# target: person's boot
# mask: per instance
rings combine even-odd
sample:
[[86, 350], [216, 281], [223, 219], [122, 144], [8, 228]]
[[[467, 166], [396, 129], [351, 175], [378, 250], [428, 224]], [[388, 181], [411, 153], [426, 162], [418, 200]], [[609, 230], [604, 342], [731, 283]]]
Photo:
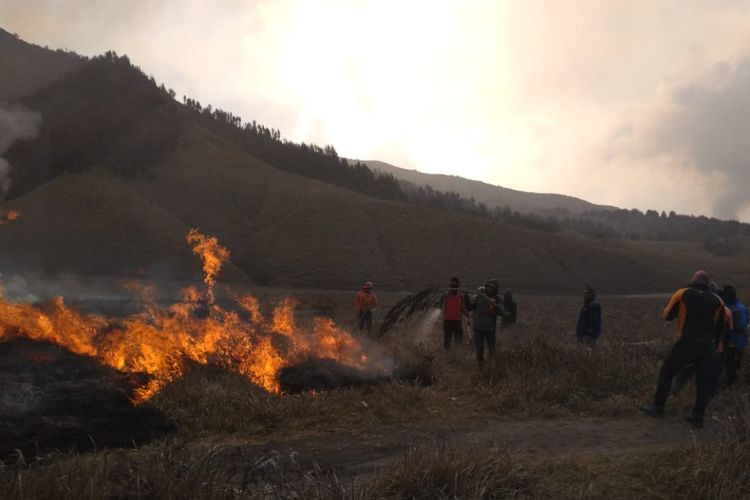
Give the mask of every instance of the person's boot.
[[692, 412], [690, 412], [683, 417], [685, 421], [689, 423], [695, 428], [699, 429], [703, 429], [704, 425], [704, 420], [703, 416], [699, 416]]
[[654, 404], [647, 404], [640, 407], [641, 412], [650, 416], [659, 417], [664, 415], [664, 407], [658, 406]]

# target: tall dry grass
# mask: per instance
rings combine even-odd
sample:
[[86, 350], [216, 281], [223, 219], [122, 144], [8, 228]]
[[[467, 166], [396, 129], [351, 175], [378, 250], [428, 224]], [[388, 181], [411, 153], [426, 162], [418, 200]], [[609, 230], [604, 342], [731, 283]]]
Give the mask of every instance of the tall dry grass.
[[750, 398], [741, 395], [735, 402], [735, 412], [726, 418], [713, 438], [660, 451], [637, 451], [615, 457], [583, 454], [561, 456], [553, 459], [495, 449], [473, 448], [461, 443], [428, 443], [412, 447], [398, 459], [369, 475], [357, 477], [299, 462], [294, 452], [265, 451], [238, 445], [197, 445], [163, 442], [138, 450], [115, 450], [86, 455], [60, 457], [52, 463], [0, 469], [0, 499], [178, 499], [188, 498], [211, 499], [307, 498], [320, 499], [431, 499], [554, 498], [558, 499], [633, 498], [653, 499], [698, 498], [713, 500], [745, 499], [750, 491]]

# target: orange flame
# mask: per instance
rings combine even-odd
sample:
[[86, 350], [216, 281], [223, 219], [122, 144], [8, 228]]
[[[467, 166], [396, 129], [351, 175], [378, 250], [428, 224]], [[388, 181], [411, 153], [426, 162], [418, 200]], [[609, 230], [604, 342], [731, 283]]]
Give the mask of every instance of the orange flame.
[[14, 210], [9, 210], [4, 213], [0, 211], [0, 225], [9, 222], [13, 221], [19, 218], [21, 214], [20, 211]]
[[[67, 306], [61, 296], [42, 307], [21, 303], [12, 303], [0, 297], [0, 342], [19, 337], [56, 343], [75, 353], [95, 357], [102, 363], [125, 372], [151, 374], [152, 380], [136, 392], [135, 399], [139, 402], [150, 398], [169, 382], [182, 374], [186, 359], [201, 364], [215, 362], [244, 375], [262, 388], [275, 393], [280, 392], [278, 376], [280, 369], [308, 357], [330, 358], [348, 366], [362, 368], [369, 362], [360, 342], [328, 318], [316, 318], [310, 328], [300, 327], [295, 321], [295, 301], [287, 297], [273, 308], [270, 321], [261, 314], [259, 300], [251, 295], [236, 296], [237, 312], [214, 304], [208, 314], [199, 314], [203, 297], [194, 286], [184, 289], [181, 300], [167, 307], [157, 304], [155, 287], [132, 282], [125, 287], [140, 296], [144, 306], [140, 312], [123, 318], [111, 318], [99, 315], [81, 313]], [[216, 238], [204, 236], [192, 229], [186, 237], [203, 260], [208, 297], [212, 304], [216, 276], [230, 253], [218, 244]]]
[[217, 238], [204, 236], [197, 229], [193, 228], [188, 233], [186, 237], [187, 242], [192, 245], [194, 253], [200, 257], [203, 263], [204, 279], [207, 289], [207, 297], [210, 304], [214, 304], [215, 300], [214, 290], [216, 282], [216, 277], [219, 273], [223, 265], [229, 260], [230, 254], [229, 250], [219, 244]]

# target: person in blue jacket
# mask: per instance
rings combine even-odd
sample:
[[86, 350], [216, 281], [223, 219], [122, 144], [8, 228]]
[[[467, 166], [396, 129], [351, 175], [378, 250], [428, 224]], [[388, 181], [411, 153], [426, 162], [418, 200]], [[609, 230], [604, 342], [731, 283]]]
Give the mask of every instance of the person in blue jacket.
[[727, 387], [730, 388], [734, 386], [737, 380], [741, 365], [743, 353], [748, 343], [748, 311], [746, 307], [737, 296], [736, 288], [731, 285], [724, 285], [721, 296], [725, 303], [726, 307], [730, 309], [732, 314], [732, 329], [725, 341], [724, 355], [724, 366], [727, 376]]
[[588, 284], [584, 289], [584, 303], [578, 315], [576, 326], [576, 332], [577, 340], [582, 343], [591, 346], [595, 344], [602, 332], [602, 312], [600, 304], [596, 300], [596, 295], [594, 289]]

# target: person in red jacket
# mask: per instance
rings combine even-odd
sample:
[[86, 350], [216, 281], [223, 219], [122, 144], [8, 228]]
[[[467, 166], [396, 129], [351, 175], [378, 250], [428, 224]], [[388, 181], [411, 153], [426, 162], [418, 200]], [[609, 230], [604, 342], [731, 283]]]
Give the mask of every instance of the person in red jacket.
[[357, 295], [355, 301], [355, 306], [357, 313], [357, 324], [360, 331], [366, 328], [369, 335], [372, 335], [372, 311], [378, 304], [377, 297], [372, 293], [373, 283], [368, 280], [363, 286], [362, 290]]
[[455, 277], [450, 279], [449, 286], [450, 290], [442, 297], [443, 324], [444, 340], [444, 348], [447, 352], [451, 346], [451, 341], [455, 340], [459, 345], [463, 337], [463, 331], [462, 318], [466, 313], [469, 301], [468, 296], [459, 290], [460, 280]]

